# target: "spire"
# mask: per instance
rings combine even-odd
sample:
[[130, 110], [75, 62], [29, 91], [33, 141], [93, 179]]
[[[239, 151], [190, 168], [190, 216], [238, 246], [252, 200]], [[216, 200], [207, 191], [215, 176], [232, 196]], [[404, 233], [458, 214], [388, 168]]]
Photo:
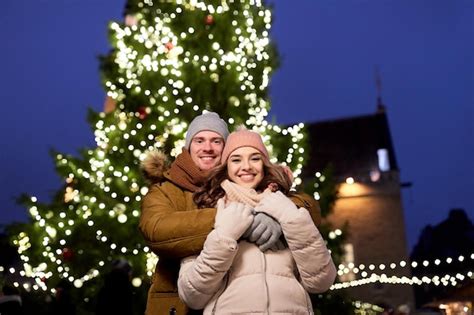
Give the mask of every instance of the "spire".
[[382, 85], [380, 71], [378, 65], [376, 65], [375, 68], [375, 77], [377, 96], [377, 110], [376, 110], [378, 113], [385, 112], [385, 106], [382, 101], [382, 97], [381, 95], [382, 89]]

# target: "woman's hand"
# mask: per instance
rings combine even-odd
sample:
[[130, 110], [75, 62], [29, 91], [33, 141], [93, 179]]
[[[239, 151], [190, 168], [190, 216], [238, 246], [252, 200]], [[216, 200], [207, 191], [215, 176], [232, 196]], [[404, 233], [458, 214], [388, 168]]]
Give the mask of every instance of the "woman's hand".
[[297, 208], [293, 202], [286, 196], [282, 192], [278, 191], [274, 193], [265, 194], [265, 196], [255, 208], [255, 212], [262, 212], [267, 214], [271, 216], [281, 223], [287, 222], [294, 214], [297, 210]]
[[243, 234], [253, 222], [254, 216], [250, 207], [242, 203], [232, 202], [226, 206], [225, 202], [222, 198], [217, 201], [217, 211], [215, 221], [215, 228], [219, 235], [226, 236], [237, 241]]

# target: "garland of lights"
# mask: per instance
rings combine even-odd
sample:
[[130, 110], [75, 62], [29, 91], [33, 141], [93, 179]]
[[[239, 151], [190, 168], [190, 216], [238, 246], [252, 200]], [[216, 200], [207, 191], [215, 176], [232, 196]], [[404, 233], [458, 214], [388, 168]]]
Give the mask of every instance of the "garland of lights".
[[385, 309], [377, 305], [365, 302], [359, 301], [355, 301], [351, 303], [354, 305], [353, 306], [358, 310], [362, 311], [363, 312], [359, 314], [369, 315], [367, 314], [371, 314], [367, 312], [371, 311], [375, 313], [373, 314], [380, 314]]
[[[367, 281], [367, 277], [373, 281], [374, 275], [368, 277], [367, 269], [373, 271], [378, 268], [381, 271], [389, 268], [393, 270], [399, 267], [404, 268], [408, 268], [409, 264], [403, 260], [399, 262], [383, 263], [377, 265], [373, 264], [356, 266], [352, 263], [338, 265], [338, 275], [341, 276], [352, 272], [356, 274], [360, 273], [363, 278], [349, 283], [363, 283]], [[27, 264], [28, 260], [27, 256], [21, 255], [22, 260], [25, 262], [25, 275], [38, 279], [49, 278], [52, 274], [43, 272], [46, 264], [33, 268]], [[40, 226], [45, 226], [45, 230], [51, 237], [55, 237], [56, 233], [56, 229], [45, 224], [46, 220], [40, 216], [35, 205], [29, 209], [31, 216], [36, 219]], [[89, 273], [78, 279], [70, 276], [68, 279], [77, 287], [81, 287], [84, 282], [93, 278], [99, 274], [98, 270], [92, 269]], [[156, 263], [157, 259], [156, 255], [150, 252], [148, 246], [142, 249], [147, 255], [147, 272], [148, 276], [152, 276], [152, 270]], [[443, 261], [440, 259], [436, 259], [432, 262], [425, 260], [421, 263], [414, 261], [410, 263], [412, 268], [422, 267], [427, 267], [433, 264], [439, 266]], [[29, 248], [27, 235], [23, 236], [18, 243], [19, 247], [18, 250], [20, 254], [24, 251]], [[45, 256], [49, 256], [52, 262], [58, 261], [59, 258], [54, 256], [47, 248], [49, 239], [45, 238], [43, 244], [46, 248]], [[103, 234], [101, 230], [96, 230], [97, 240], [106, 242], [111, 238]], [[466, 258], [461, 255], [455, 259], [450, 257], [444, 259], [445, 264], [449, 264], [456, 260], [462, 263]], [[333, 239], [342, 234], [341, 229], [329, 232], [329, 237]], [[58, 272], [64, 272], [63, 276], [68, 277], [67, 270], [58, 265]], [[116, 219], [122, 223], [127, 221], [121, 213]], [[147, 186], [140, 189], [140, 195], [145, 195], [148, 190]], [[79, 203], [79, 192], [76, 190], [73, 198]], [[38, 285], [45, 291], [46, 287], [43, 282], [37, 280]], [[116, 216], [116, 212], [112, 210], [108, 212], [111, 217]], [[110, 249], [115, 249], [117, 244], [110, 242]], [[136, 255], [139, 255], [139, 249], [136, 248], [131, 251]], [[74, 175], [71, 173], [66, 182], [71, 181]], [[132, 215], [139, 216], [139, 211], [135, 210]], [[64, 223], [60, 222], [58, 228], [64, 228]], [[91, 220], [88, 221], [89, 226], [93, 226], [94, 222]], [[60, 240], [61, 245], [66, 246], [65, 240]], [[474, 252], [468, 257], [474, 261]], [[62, 212], [59, 217], [65, 218], [66, 214]], [[124, 253], [128, 251], [125, 247], [120, 249]], [[138, 194], [135, 199], [138, 201], [142, 198]], [[119, 177], [123, 175], [119, 171], [115, 176]], [[91, 214], [85, 213], [84, 220]], [[32, 196], [31, 201], [36, 202], [36, 198]], [[105, 204], [100, 204], [99, 207], [104, 208]], [[101, 261], [99, 265], [103, 266], [105, 262]], [[91, 201], [95, 202], [94, 197], [90, 197]], [[67, 230], [66, 235], [72, 233]], [[56, 254], [61, 255], [58, 249]], [[63, 158], [58, 155], [58, 159]], [[69, 225], [74, 225], [70, 221]], [[397, 281], [401, 281], [396, 277]], [[79, 174], [83, 173], [78, 171]]]
[[[385, 274], [378, 274], [374, 273], [369, 276], [356, 280], [336, 283], [331, 286], [329, 290], [336, 290], [345, 289], [351, 287], [355, 287], [372, 283], [384, 283], [398, 285], [415, 285], [432, 284], [436, 286], [456, 286], [459, 282], [463, 282], [467, 279], [474, 279], [474, 271], [467, 271], [465, 274], [457, 273], [454, 275], [446, 274], [442, 276], [437, 275], [429, 277], [425, 276], [421, 277], [408, 277], [388, 276]], [[74, 281], [73, 282], [76, 287], [81, 287], [82, 283], [95, 277], [99, 274], [98, 270], [93, 269], [88, 274], [81, 278]], [[32, 285], [28, 282], [23, 283], [23, 287], [27, 290], [31, 288], [35, 290], [41, 289], [45, 291], [48, 289], [43, 282], [36, 280], [36, 284]], [[141, 280], [138, 278], [134, 278], [131, 283], [137, 287], [141, 285]], [[7, 270], [11, 274], [17, 274], [16, 270], [12, 267]], [[27, 277], [25, 271], [21, 270], [18, 274], [23, 277]], [[0, 265], [0, 272], [5, 272], [5, 268]], [[19, 287], [21, 285], [17, 282], [13, 282], [14, 286]], [[79, 282], [81, 285], [77, 286]]]
[[[381, 272], [389, 268], [393, 270], [397, 268], [398, 266], [402, 268], [408, 268], [409, 264], [403, 260], [397, 263], [394, 262], [386, 264], [379, 264], [378, 266], [374, 264], [369, 264], [366, 268], [366, 264], [361, 264], [357, 267], [352, 263], [346, 264], [348, 265], [340, 264], [338, 267], [338, 272], [339, 276], [350, 273], [361, 273], [364, 278], [368, 272], [364, 271], [367, 267], [371, 272], [378, 268]], [[414, 261], [411, 262], [411, 267], [414, 268], [427, 267], [431, 265], [439, 266], [444, 262], [440, 259], [436, 259], [432, 262], [425, 260], [420, 264], [418, 262]], [[450, 264], [456, 261], [463, 262], [467, 259], [461, 254], [457, 259], [449, 257], [445, 258], [444, 261], [446, 264]], [[470, 260], [474, 260], [474, 252], [469, 257]]]
[[474, 275], [473, 271], [469, 271], [464, 274], [458, 273], [455, 275], [451, 275], [447, 274], [442, 276], [435, 275], [430, 278], [426, 276], [422, 277], [421, 279], [417, 277], [406, 277], [388, 276], [384, 274], [379, 275], [374, 273], [368, 277], [357, 280], [350, 281], [333, 284], [329, 290], [336, 290], [359, 286], [377, 282], [381, 283], [396, 284], [411, 285], [415, 285], [432, 284], [437, 286], [441, 285], [446, 286], [455, 286], [459, 283], [467, 279], [474, 279]]
[[[403, 260], [397, 263], [394, 262], [385, 264], [383, 263], [377, 266], [373, 264], [366, 265], [362, 264], [356, 267], [352, 262], [346, 265], [342, 264], [338, 265], [338, 275], [341, 276], [352, 272], [356, 274], [361, 273], [362, 279], [358, 280], [353, 280], [357, 283], [367, 281], [368, 274], [365, 269], [373, 271], [378, 268], [381, 271], [389, 268], [393, 270], [399, 267], [404, 268], [408, 268], [409, 264]], [[37, 268], [33, 268], [27, 264], [28, 260], [28, 256], [20, 255], [25, 264], [25, 275], [38, 279], [51, 277], [51, 273], [44, 273], [45, 265], [41, 265]], [[52, 238], [56, 233], [53, 227], [45, 225], [45, 219], [41, 217], [37, 211], [36, 207], [32, 206], [29, 210], [31, 215], [39, 222], [40, 226], [46, 226], [45, 229]], [[157, 260], [157, 256], [150, 252], [148, 246], [142, 249], [147, 255], [147, 274], [151, 277], [152, 270]], [[82, 283], [93, 278], [99, 274], [97, 270], [93, 269], [89, 273], [78, 279], [71, 277], [68, 279], [77, 287], [81, 287]], [[427, 267], [433, 264], [437, 266], [444, 262], [440, 259], [436, 259], [432, 262], [425, 260], [420, 264], [415, 261], [411, 262], [411, 268], [423, 267]], [[20, 254], [24, 251], [29, 248], [28, 242], [29, 238], [25, 235], [20, 240], [18, 250]], [[461, 255], [455, 259], [450, 257], [444, 259], [445, 264], [449, 264], [456, 260], [463, 263], [465, 256]], [[97, 240], [104, 242], [108, 241], [109, 237], [103, 235], [102, 231], [96, 230]], [[55, 258], [53, 254], [47, 249], [44, 254], [50, 257], [52, 262], [57, 261], [58, 257]], [[336, 230], [329, 233], [331, 239], [341, 234], [341, 230]], [[68, 277], [67, 270], [58, 265], [58, 272], [64, 272], [64, 276]], [[38, 284], [42, 289], [46, 290], [44, 283], [40, 281]], [[147, 187], [143, 187], [140, 192], [144, 195], [147, 191]], [[45, 238], [43, 244], [47, 248], [48, 240], [49, 239]], [[131, 251], [136, 255], [140, 252], [136, 248]], [[125, 223], [126, 219], [120, 219], [120, 214], [118, 217], [119, 222]], [[116, 249], [115, 243], [111, 243], [109, 248]], [[474, 261], [474, 252], [468, 257]], [[59, 214], [62, 218], [66, 217], [65, 212]], [[59, 228], [63, 228], [64, 224], [60, 221]], [[114, 217], [115, 213], [111, 211], [109, 216]], [[65, 241], [61, 239], [61, 245], [66, 245]], [[89, 220], [89, 225], [93, 226], [93, 221]], [[37, 201], [35, 197], [31, 197], [33, 202]], [[121, 251], [126, 252], [127, 248], [122, 248]], [[373, 280], [373, 275], [368, 278]], [[105, 265], [101, 261], [100, 266]], [[103, 204], [99, 207], [106, 207]], [[66, 230], [66, 234], [71, 233]], [[60, 256], [60, 251], [56, 253]], [[138, 215], [137, 211], [134, 215]]]

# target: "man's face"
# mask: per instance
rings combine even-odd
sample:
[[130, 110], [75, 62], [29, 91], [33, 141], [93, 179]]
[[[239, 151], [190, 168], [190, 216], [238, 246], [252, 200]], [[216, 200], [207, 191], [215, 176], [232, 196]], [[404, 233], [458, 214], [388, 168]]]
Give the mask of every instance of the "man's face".
[[217, 166], [220, 162], [222, 153], [224, 146], [224, 141], [221, 135], [215, 132], [211, 131], [201, 131], [192, 137], [191, 143], [189, 149], [190, 154], [193, 161], [199, 169], [204, 170], [209, 170]]

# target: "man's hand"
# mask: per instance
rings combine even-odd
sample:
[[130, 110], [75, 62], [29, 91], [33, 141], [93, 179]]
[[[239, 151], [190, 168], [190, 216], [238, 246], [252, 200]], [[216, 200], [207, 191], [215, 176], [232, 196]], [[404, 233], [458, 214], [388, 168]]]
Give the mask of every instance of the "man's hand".
[[259, 246], [259, 249], [263, 252], [269, 249], [275, 250], [282, 249], [281, 243], [279, 239], [282, 234], [282, 230], [280, 224], [270, 216], [264, 213], [257, 213], [254, 218], [253, 222], [245, 232], [242, 237], [255, 244]]

